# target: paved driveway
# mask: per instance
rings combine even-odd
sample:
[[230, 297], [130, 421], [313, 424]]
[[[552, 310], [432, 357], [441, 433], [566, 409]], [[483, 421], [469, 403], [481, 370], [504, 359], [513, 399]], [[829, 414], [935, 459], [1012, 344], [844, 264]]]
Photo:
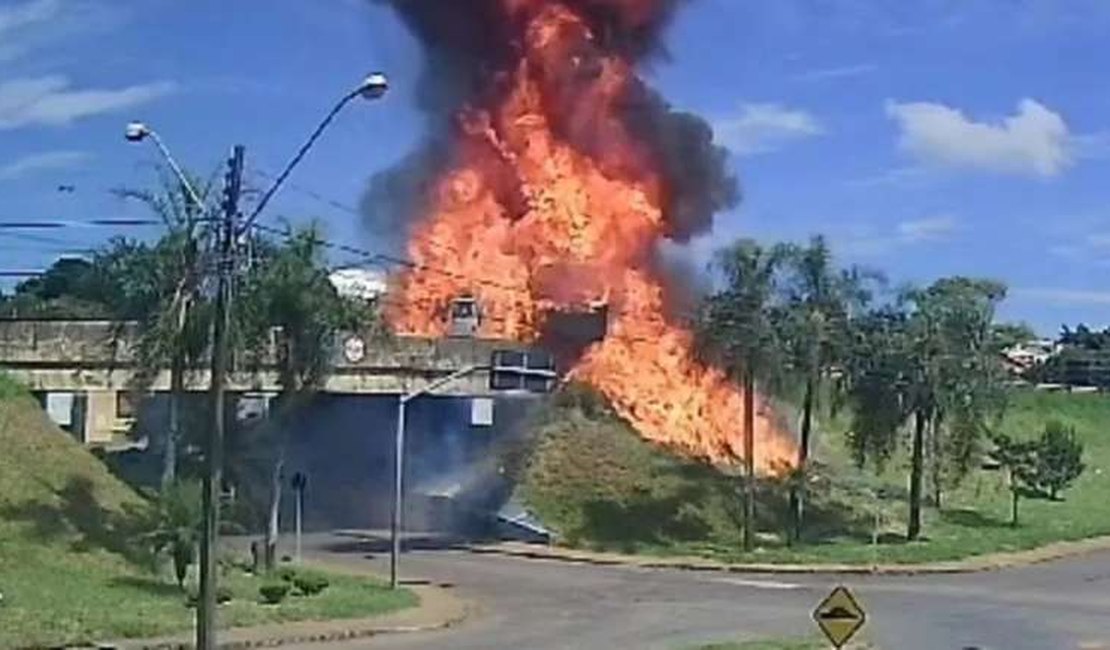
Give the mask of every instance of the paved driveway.
[[[345, 644], [342, 648], [452, 648], [463, 650], [600, 648], [605, 650], [680, 649], [703, 643], [737, 638], [812, 634], [814, 629], [809, 612], [834, 584], [849, 584], [868, 612], [867, 637], [885, 650], [1027, 650], [1110, 649], [1110, 552], [1021, 569], [969, 575], [910, 577], [876, 576], [793, 576], [745, 575], [582, 565], [481, 554], [431, 540], [403, 556], [402, 574], [404, 578], [452, 585], [461, 596], [476, 602], [481, 610], [465, 624], [451, 631], [391, 636]], [[385, 570], [388, 557], [381, 541], [319, 535], [308, 540], [309, 555], [331, 562]]]

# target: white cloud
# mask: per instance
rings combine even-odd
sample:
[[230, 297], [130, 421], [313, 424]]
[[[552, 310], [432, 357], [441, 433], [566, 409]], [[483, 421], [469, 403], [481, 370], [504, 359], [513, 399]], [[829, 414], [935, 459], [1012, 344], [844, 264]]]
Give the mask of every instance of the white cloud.
[[57, 14], [61, 4], [59, 0], [31, 0], [22, 4], [0, 7], [0, 37], [7, 39], [14, 32], [28, 26], [47, 21]]
[[881, 231], [869, 226], [860, 226], [848, 229], [840, 233], [832, 233], [839, 249], [850, 257], [876, 257], [913, 246], [934, 244], [942, 242], [959, 230], [959, 222], [954, 216], [946, 214], [899, 222], [892, 230]]
[[1080, 290], [1056, 288], [1015, 288], [1008, 293], [1011, 297], [1041, 302], [1056, 304], [1081, 305], [1110, 305], [1110, 291]]
[[27, 45], [24, 38], [28, 32], [37, 26], [46, 24], [56, 18], [60, 12], [61, 4], [60, 0], [29, 0], [28, 2], [0, 7], [0, 61], [11, 59], [19, 56], [25, 52]]
[[78, 119], [99, 114], [112, 112], [148, 102], [173, 92], [177, 87], [171, 82], [157, 82], [110, 90], [106, 89], [72, 89], [69, 80], [63, 76], [52, 75], [43, 77], [15, 79], [0, 82], [0, 130], [36, 125], [59, 126], [68, 124]]
[[923, 162], [943, 166], [1047, 177], [1057, 175], [1073, 161], [1072, 138], [1067, 124], [1061, 116], [1035, 100], [1022, 99], [1015, 114], [998, 121], [974, 121], [960, 111], [942, 104], [925, 102], [903, 103], [887, 101], [886, 113], [901, 126], [900, 147]]
[[31, 154], [0, 166], [0, 181], [16, 179], [37, 172], [69, 168], [77, 165], [89, 159], [91, 155], [86, 152], [78, 151], [60, 150], [62, 151], [48, 151]]
[[736, 115], [717, 120], [714, 124], [715, 131], [720, 142], [738, 155], [762, 153], [773, 151], [791, 141], [819, 135], [824, 132], [816, 118], [804, 110], [788, 108], [774, 103], [743, 103]]
[[862, 63], [858, 64], [816, 69], [802, 72], [794, 76], [794, 78], [802, 81], [819, 81], [848, 78], [860, 76], [871, 73], [878, 69], [878, 66], [872, 63]]
[[1110, 248], [1110, 233], [1101, 232], [1103, 233], [1094, 233], [1088, 234], [1085, 238], [1086, 245], [1091, 248], [1102, 249], [1106, 249]]
[[898, 224], [897, 231], [899, 238], [905, 243], [914, 243], [928, 241], [936, 241], [944, 238], [957, 229], [957, 221], [950, 215], [940, 215], [917, 220], [905, 221]]
[[1049, 254], [1053, 256], [1067, 259], [1074, 258], [1084, 253], [1084, 251], [1081, 247], [1064, 244], [1055, 245], [1049, 246], [1047, 250]]
[[893, 187], [906, 188], [924, 186], [935, 176], [930, 170], [917, 166], [903, 166], [891, 168], [870, 176], [850, 180], [845, 182], [846, 187], [858, 189], [870, 189], [878, 187]]

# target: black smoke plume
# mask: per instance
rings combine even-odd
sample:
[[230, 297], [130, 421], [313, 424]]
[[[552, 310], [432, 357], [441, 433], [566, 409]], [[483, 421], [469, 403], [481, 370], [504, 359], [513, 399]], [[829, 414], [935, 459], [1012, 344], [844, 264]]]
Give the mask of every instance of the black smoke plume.
[[[416, 92], [417, 105], [426, 114], [428, 136], [420, 148], [395, 166], [371, 177], [361, 205], [370, 230], [398, 245], [408, 236], [408, 226], [427, 212], [430, 184], [452, 165], [451, 136], [454, 115], [464, 106], [493, 105], [504, 90], [504, 73], [514, 68], [520, 57], [520, 28], [505, 15], [503, 0], [371, 0], [390, 5], [424, 47], [424, 67]], [[727, 169], [727, 151], [713, 142], [712, 128], [699, 116], [674, 110], [660, 94], [638, 80], [626, 87], [619, 111], [625, 129], [654, 160], [665, 185], [663, 206], [668, 238], [681, 243], [710, 230], [715, 212], [735, 206], [741, 198], [737, 178]], [[579, 43], [573, 53], [583, 61], [570, 75], [561, 69], [552, 85], [556, 90], [551, 111], [557, 133], [572, 145], [601, 160], [611, 140], [601, 121], [571, 105], [581, 85], [591, 83], [591, 62], [615, 53], [630, 61], [643, 62], [666, 55], [661, 36], [677, 7], [686, 0], [558, 0], [586, 18], [597, 40]], [[512, 204], [514, 197], [508, 189], [505, 204]]]

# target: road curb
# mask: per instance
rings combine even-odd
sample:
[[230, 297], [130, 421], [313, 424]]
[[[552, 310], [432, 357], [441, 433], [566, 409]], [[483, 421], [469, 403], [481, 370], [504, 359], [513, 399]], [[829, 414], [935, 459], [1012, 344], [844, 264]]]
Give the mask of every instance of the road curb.
[[[410, 587], [420, 597], [420, 604], [413, 608], [375, 618], [328, 621], [308, 621], [269, 625], [250, 628], [234, 628], [222, 631], [216, 647], [222, 650], [247, 650], [257, 648], [273, 648], [292, 644], [330, 643], [361, 639], [384, 635], [444, 630], [462, 624], [474, 611], [469, 604], [439, 586]], [[177, 635], [161, 639], [130, 640], [94, 645], [99, 650], [192, 650], [196, 646], [191, 636]], [[382, 619], [407, 617], [416, 619], [424, 615], [430, 610], [445, 610], [434, 620], [409, 624], [385, 623]]]
[[471, 552], [520, 558], [602, 566], [711, 572], [778, 574], [918, 575], [972, 573], [1022, 567], [1110, 549], [1110, 536], [1071, 541], [1057, 542], [1033, 549], [994, 553], [953, 561], [913, 564], [785, 564], [763, 563], [728, 563], [692, 558], [659, 558], [607, 552], [603, 553], [558, 547], [541, 547], [516, 543], [505, 543], [470, 548]]

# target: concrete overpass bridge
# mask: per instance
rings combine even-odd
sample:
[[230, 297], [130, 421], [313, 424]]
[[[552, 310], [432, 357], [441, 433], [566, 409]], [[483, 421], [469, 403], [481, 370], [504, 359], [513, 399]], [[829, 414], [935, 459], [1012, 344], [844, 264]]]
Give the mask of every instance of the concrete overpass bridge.
[[[135, 350], [137, 326], [103, 321], [50, 321], [0, 320], [0, 369], [29, 387], [38, 396], [53, 419], [88, 445], [109, 445], [120, 442], [131, 428], [137, 411], [133, 386], [137, 371]], [[346, 334], [337, 342], [330, 375], [322, 392], [338, 395], [385, 395], [417, 390], [436, 380], [468, 367], [488, 365], [494, 350], [527, 350], [514, 342], [462, 338], [434, 339], [407, 337], [376, 339], [357, 334]], [[250, 398], [275, 394], [279, 388], [272, 340], [259, 367], [250, 369], [238, 362], [229, 380], [229, 391]], [[489, 372], [482, 369], [437, 391], [438, 394], [473, 397], [492, 397]], [[206, 367], [189, 368], [186, 379], [187, 390], [196, 393], [207, 391], [211, 374]], [[154, 371], [147, 398], [168, 394], [170, 382], [168, 369]]]

